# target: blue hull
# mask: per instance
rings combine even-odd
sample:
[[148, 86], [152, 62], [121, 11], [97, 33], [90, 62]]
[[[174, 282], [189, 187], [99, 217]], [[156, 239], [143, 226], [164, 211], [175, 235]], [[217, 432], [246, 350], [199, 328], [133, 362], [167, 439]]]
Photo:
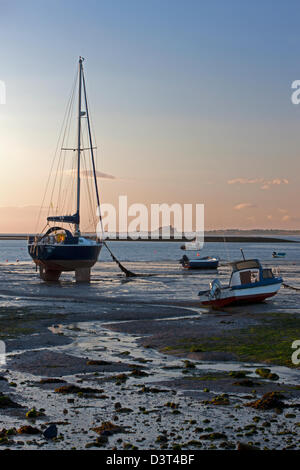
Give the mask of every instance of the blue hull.
[[199, 260], [189, 260], [188, 266], [188, 269], [217, 269], [219, 262], [218, 260], [207, 260], [203, 261]]
[[72, 271], [78, 268], [90, 268], [97, 262], [102, 245], [101, 244], [80, 246], [81, 245], [70, 245], [66, 244], [58, 245], [37, 245], [31, 244], [27, 246], [29, 254], [37, 265], [41, 265], [53, 270], [68, 271]]

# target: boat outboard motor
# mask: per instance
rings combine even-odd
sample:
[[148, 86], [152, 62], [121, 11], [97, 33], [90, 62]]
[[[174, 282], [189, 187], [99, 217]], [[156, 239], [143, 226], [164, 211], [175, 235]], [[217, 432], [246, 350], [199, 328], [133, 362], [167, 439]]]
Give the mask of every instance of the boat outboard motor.
[[183, 265], [183, 266], [188, 264], [189, 260], [190, 259], [186, 256], [188, 255], [183, 255], [179, 262]]
[[211, 283], [210, 281], [210, 290], [209, 294], [210, 298], [216, 298], [216, 299], [220, 297], [221, 293], [221, 291], [222, 287], [220, 282], [218, 279], [214, 279]]

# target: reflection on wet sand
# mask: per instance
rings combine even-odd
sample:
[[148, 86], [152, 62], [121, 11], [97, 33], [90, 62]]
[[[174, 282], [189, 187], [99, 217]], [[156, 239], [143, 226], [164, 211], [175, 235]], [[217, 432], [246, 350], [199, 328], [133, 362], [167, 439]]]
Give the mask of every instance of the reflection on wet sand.
[[[252, 442], [260, 448], [288, 448], [299, 444], [299, 430], [293, 417], [300, 394], [298, 368], [292, 368], [285, 348], [281, 356], [281, 342], [289, 341], [290, 335], [299, 335], [299, 293], [281, 289], [277, 297], [264, 304], [233, 308], [215, 313], [200, 309], [197, 303], [197, 291], [207, 287], [212, 272], [184, 273], [176, 261], [176, 249], [167, 245], [156, 260], [158, 245], [154, 257], [149, 244], [144, 249], [142, 261], [134, 260], [134, 248], [130, 243], [132, 253], [126, 252], [128, 268], [144, 275], [126, 280], [108, 260], [97, 262], [90, 285], [78, 285], [66, 273], [59, 284], [48, 284], [41, 282], [31, 263], [25, 257], [18, 262], [3, 262], [0, 267], [0, 339], [5, 341], [8, 354], [6, 367], [0, 370], [0, 391], [24, 408], [1, 407], [1, 428], [12, 429], [4, 444], [12, 448], [34, 448], [61, 449], [98, 447], [137, 448], [236, 448], [238, 442]], [[243, 405], [280, 390], [286, 410], [278, 414], [274, 407], [264, 411]], [[44, 440], [43, 434], [15, 436], [13, 430], [29, 423], [42, 432], [51, 423], [57, 423], [58, 437], [53, 441]], [[289, 284], [300, 285], [300, 260], [292, 261], [288, 259], [280, 261], [282, 275]], [[103, 422], [116, 423], [127, 432], [113, 433], [105, 440], [94, 431]], [[226, 281], [231, 270], [222, 262], [218, 273], [222, 283]], [[264, 379], [255, 371], [259, 368], [269, 368], [276, 379]], [[45, 410], [31, 422], [25, 415], [33, 407]], [[266, 259], [263, 264], [274, 265], [274, 260]], [[264, 362], [270, 356], [270, 365]]]

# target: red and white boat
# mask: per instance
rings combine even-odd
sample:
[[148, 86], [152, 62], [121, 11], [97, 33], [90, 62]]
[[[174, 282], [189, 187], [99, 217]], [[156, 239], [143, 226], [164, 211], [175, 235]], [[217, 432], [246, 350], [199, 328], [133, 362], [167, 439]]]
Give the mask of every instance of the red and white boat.
[[216, 279], [210, 283], [210, 289], [206, 291], [199, 291], [200, 305], [207, 306], [214, 308], [218, 308], [236, 304], [261, 302], [270, 297], [274, 296], [278, 291], [283, 281], [281, 277], [277, 276], [271, 268], [263, 268], [257, 259], [244, 260], [231, 263], [232, 267], [232, 272], [230, 281], [228, 286], [223, 287], [218, 279]]

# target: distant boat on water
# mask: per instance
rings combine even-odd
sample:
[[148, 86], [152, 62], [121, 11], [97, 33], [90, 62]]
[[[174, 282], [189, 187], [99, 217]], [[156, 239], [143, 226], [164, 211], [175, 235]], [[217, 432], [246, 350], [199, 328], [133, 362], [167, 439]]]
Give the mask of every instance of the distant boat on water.
[[185, 253], [182, 257], [179, 262], [181, 263], [183, 268], [188, 269], [217, 269], [219, 262], [219, 258], [217, 257], [205, 256], [207, 257], [200, 257], [199, 251], [203, 249], [203, 236], [197, 234], [194, 240], [190, 242], [187, 242], [179, 248], [183, 250], [191, 252], [197, 252], [195, 257], [194, 253], [188, 256]]
[[[57, 281], [63, 271], [75, 271], [76, 280], [81, 281], [88, 281], [90, 276], [90, 269], [96, 262], [103, 244], [99, 239], [93, 240], [81, 236], [80, 225], [81, 178], [81, 161], [83, 152], [88, 150], [91, 158], [92, 176], [94, 183], [97, 206], [99, 207], [99, 197], [96, 172], [92, 138], [88, 104], [83, 66], [83, 58], [80, 56], [78, 71], [78, 106], [77, 129], [77, 147], [70, 149], [61, 149], [76, 152], [76, 168], [73, 168], [76, 178], [74, 195], [76, 198], [76, 212], [68, 215], [53, 215], [47, 217], [47, 224], [49, 227], [46, 232], [38, 236], [30, 236], [28, 243], [28, 251], [34, 262], [40, 271], [40, 277], [46, 281]], [[82, 148], [82, 119], [86, 119], [88, 139], [89, 143], [87, 148]], [[70, 230], [60, 226], [56, 224], [68, 224], [71, 228]], [[50, 226], [51, 221], [56, 225]]]
[[183, 256], [180, 261], [180, 262], [185, 269], [217, 269], [219, 263], [219, 259], [215, 257], [211, 257], [209, 256], [200, 258], [194, 258], [190, 259], [187, 255], [183, 255]]
[[275, 258], [283, 258], [287, 255], [286, 254], [285, 252], [280, 252], [278, 253], [274, 251], [272, 254], [272, 257]]

